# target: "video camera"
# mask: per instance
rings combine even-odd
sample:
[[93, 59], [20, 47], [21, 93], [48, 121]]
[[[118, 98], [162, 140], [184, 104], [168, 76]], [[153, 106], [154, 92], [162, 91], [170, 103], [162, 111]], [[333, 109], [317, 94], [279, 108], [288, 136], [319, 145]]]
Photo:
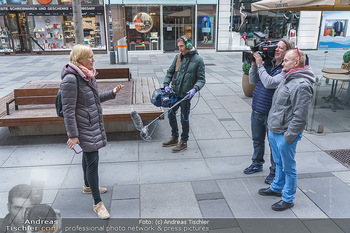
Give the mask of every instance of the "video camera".
[[253, 51], [258, 53], [262, 56], [263, 62], [270, 62], [274, 57], [275, 50], [279, 41], [267, 41], [267, 36], [264, 34], [260, 32], [254, 32], [254, 35], [259, 38], [260, 42], [259, 41], [258, 45], [256, 39], [254, 39], [254, 45], [250, 47], [252, 51], [243, 51], [242, 58], [242, 62], [247, 64], [251, 64], [253, 60], [255, 63], [255, 59], [253, 55]]
[[51, 232], [59, 232], [60, 230], [60, 226], [59, 222], [61, 217], [59, 212], [55, 211], [52, 207], [46, 204], [38, 204], [26, 210], [24, 217], [25, 221], [25, 225], [29, 226], [30, 224], [31, 228], [31, 231], [34, 232], [44, 231]]

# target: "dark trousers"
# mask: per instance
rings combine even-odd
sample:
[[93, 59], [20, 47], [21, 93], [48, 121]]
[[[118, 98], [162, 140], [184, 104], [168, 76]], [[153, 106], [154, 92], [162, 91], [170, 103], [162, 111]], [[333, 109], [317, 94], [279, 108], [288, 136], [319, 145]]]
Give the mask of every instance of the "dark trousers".
[[82, 164], [84, 179], [85, 186], [90, 187], [94, 201], [95, 205], [96, 204], [102, 201], [100, 196], [99, 187], [98, 167], [99, 155], [98, 151], [93, 151], [95, 152], [83, 152], [82, 160]]
[[[179, 137], [177, 120], [176, 117], [177, 110], [181, 107], [181, 123], [182, 127], [181, 140], [184, 141], [188, 141], [189, 137], [189, 120], [190, 108], [191, 104], [190, 103], [190, 99], [182, 102], [178, 105], [172, 109], [168, 115], [169, 121], [172, 131], [172, 136], [177, 138]], [[181, 100], [181, 98], [178, 99]]]
[[[254, 150], [252, 158], [253, 164], [257, 166], [262, 166], [265, 162], [264, 158], [265, 148], [265, 138], [268, 132], [267, 125], [268, 114], [264, 114], [254, 111], [252, 111], [251, 118], [251, 123], [252, 137]], [[276, 165], [273, 159], [272, 152], [271, 150], [270, 161], [271, 161], [270, 172], [274, 174], [275, 174], [276, 166]]]

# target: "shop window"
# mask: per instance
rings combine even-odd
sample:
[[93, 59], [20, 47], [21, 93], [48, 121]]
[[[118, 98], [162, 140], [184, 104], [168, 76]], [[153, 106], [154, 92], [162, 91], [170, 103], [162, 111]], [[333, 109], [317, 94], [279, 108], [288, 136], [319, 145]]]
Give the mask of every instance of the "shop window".
[[[40, 51], [43, 49], [46, 51], [71, 49], [75, 44], [75, 36], [73, 18], [72, 16], [30, 16], [29, 19], [29, 28], [32, 41], [32, 51]], [[101, 48], [105, 49], [105, 42], [101, 39], [104, 35], [103, 16], [95, 16], [91, 17], [83, 16], [84, 43], [89, 45], [93, 48]]]
[[215, 44], [215, 34], [214, 36], [215, 28], [215, 20], [216, 6], [214, 5], [198, 5], [197, 16], [198, 14], [197, 20], [198, 24], [197, 39], [197, 47], [200, 48], [214, 48]]
[[[81, 4], [82, 6], [85, 5], [103, 5], [103, 0], [81, 0]], [[58, 4], [65, 5], [71, 5], [72, 1], [73, 0], [55, 0], [53, 1], [57, 1], [61, 2]], [[34, 0], [32, 1], [36, 1], [38, 0]]]
[[160, 6], [131, 6], [125, 8], [126, 18], [126, 32], [128, 40], [128, 46], [129, 50], [160, 50]]
[[32, 51], [42, 51], [42, 49], [48, 51], [60, 49], [64, 49], [64, 40], [62, 28], [62, 16], [29, 16], [29, 29], [31, 38], [32, 46]]
[[244, 45], [245, 43], [242, 38], [249, 40], [254, 38], [254, 32], [259, 31], [267, 35], [270, 40], [277, 40], [283, 38], [287, 38], [296, 41], [296, 32], [298, 27], [299, 21], [300, 12], [282, 11], [273, 11], [255, 12], [251, 13], [251, 3], [256, 2], [256, 0], [231, 0], [230, 31], [231, 32], [239, 35], [237, 36], [242, 37], [239, 45]]
[[90, 45], [93, 48], [105, 48], [105, 42], [103, 39], [102, 35], [104, 35], [104, 33], [103, 16], [94, 16], [90, 17], [88, 16], [84, 16], [83, 19], [84, 40], [84, 44]]
[[28, 0], [2, 0], [1, 2], [0, 0], [0, 4], [2, 2], [3, 5], [26, 5], [28, 4]]
[[0, 52], [13, 52], [12, 46], [11, 43], [9, 29], [7, 21], [7, 16], [0, 16]]

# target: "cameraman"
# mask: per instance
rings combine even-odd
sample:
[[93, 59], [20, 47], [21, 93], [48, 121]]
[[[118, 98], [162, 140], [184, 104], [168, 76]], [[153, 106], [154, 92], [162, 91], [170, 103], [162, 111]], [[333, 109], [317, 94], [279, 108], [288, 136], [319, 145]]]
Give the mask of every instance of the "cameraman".
[[[275, 50], [274, 58], [269, 62], [264, 62], [260, 54], [255, 52], [253, 54], [255, 61], [252, 62], [252, 66], [249, 73], [249, 82], [256, 85], [253, 95], [252, 103], [251, 126], [254, 151], [252, 157], [252, 164], [244, 170], [245, 175], [263, 171], [265, 144], [265, 139], [267, 132], [267, 120], [272, 101], [272, 97], [278, 84], [282, 81], [283, 77], [281, 74], [282, 70], [282, 65], [284, 56], [288, 50], [294, 48], [294, 43], [287, 39], [280, 39]], [[270, 158], [271, 162], [270, 173], [265, 179], [265, 183], [271, 184], [274, 179], [276, 166], [271, 153]]]
[[[39, 218], [34, 220], [47, 220], [39, 217], [42, 216], [48, 217], [48, 212], [44, 212], [44, 214], [38, 215], [39, 211], [33, 211], [36, 207], [40, 206], [39, 203], [36, 203], [33, 197], [33, 190], [32, 186], [25, 184], [20, 184], [15, 186], [9, 191], [8, 198], [8, 209], [9, 213], [5, 217], [3, 221], [0, 229], [0, 233], [6, 233], [23, 232], [30, 233], [35, 231], [38, 233], [40, 233], [40, 227], [37, 229], [26, 221], [28, 216], [27, 213], [31, 213], [30, 209], [36, 214]], [[48, 231], [45, 227], [45, 232], [54, 232], [56, 233], [61, 232], [61, 226], [62, 222], [61, 215], [59, 210], [55, 210], [48, 206], [54, 213], [56, 215], [55, 219], [55, 223], [50, 229], [53, 231]]]
[[25, 184], [17, 185], [10, 190], [8, 198], [8, 209], [9, 213], [5, 217], [1, 226], [0, 233], [9, 233], [19, 231], [19, 232], [24, 231], [25, 223], [25, 212], [34, 206], [31, 196], [32, 189], [30, 185]]

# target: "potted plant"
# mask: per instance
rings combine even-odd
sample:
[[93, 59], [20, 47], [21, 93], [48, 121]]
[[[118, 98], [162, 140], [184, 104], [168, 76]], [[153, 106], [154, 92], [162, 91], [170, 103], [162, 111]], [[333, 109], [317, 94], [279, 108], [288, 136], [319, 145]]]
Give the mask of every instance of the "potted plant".
[[349, 70], [350, 68], [350, 51], [348, 51], [344, 53], [343, 57], [343, 61], [342, 66], [341, 68]]
[[249, 64], [243, 63], [242, 67], [243, 73], [242, 82], [242, 86], [244, 94], [247, 97], [252, 97], [253, 93], [254, 90], [256, 85], [254, 84], [250, 84], [249, 81], [249, 71], [251, 67], [251, 64]]

